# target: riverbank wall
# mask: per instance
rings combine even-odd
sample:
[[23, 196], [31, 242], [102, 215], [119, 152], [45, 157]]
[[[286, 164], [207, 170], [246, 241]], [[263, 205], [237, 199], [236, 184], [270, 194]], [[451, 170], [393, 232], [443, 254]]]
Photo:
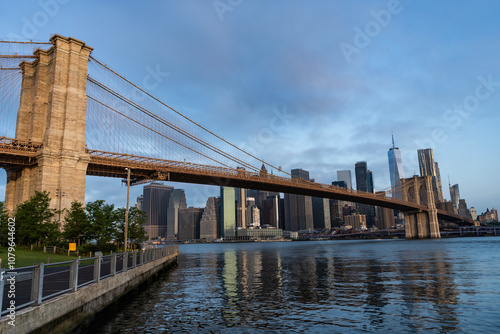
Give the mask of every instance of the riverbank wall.
[[177, 252], [160, 258], [116, 275], [86, 286], [74, 292], [67, 293], [47, 301], [38, 306], [30, 307], [18, 311], [15, 316], [15, 326], [9, 324], [10, 319], [4, 316], [0, 321], [0, 333], [51, 333], [67, 333], [92, 316], [137, 287], [143, 282], [160, 272], [168, 269], [177, 264], [178, 248]]

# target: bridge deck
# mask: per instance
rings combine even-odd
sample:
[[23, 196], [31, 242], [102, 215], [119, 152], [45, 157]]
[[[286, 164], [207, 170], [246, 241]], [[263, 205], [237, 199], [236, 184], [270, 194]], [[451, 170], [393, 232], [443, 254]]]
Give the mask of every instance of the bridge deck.
[[[136, 183], [147, 180], [158, 180], [235, 187], [303, 195], [348, 201], [378, 206], [405, 211], [424, 211], [428, 210], [427, 206], [371, 193], [362, 192], [329, 185], [311, 182], [307, 180], [281, 177], [266, 173], [255, 173], [242, 170], [146, 157], [87, 149], [90, 158], [90, 162], [87, 169], [87, 175], [122, 178], [126, 178], [125, 168], [131, 168], [132, 182]], [[4, 137], [0, 137], [0, 167], [14, 169], [23, 166], [37, 164], [37, 157], [42, 154], [42, 144], [22, 141]], [[442, 210], [438, 210], [438, 217], [450, 221], [464, 221], [464, 217]]]

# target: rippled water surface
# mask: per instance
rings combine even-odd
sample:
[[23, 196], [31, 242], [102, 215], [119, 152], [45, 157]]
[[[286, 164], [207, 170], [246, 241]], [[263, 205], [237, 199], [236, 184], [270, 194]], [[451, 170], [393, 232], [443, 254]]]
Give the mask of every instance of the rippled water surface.
[[410, 241], [398, 240], [292, 242], [181, 245], [178, 267], [164, 275], [129, 302], [106, 322], [88, 330], [94, 333], [249, 333], [270, 332], [347, 333], [368, 332], [421, 333], [500, 333], [500, 237], [485, 237]]

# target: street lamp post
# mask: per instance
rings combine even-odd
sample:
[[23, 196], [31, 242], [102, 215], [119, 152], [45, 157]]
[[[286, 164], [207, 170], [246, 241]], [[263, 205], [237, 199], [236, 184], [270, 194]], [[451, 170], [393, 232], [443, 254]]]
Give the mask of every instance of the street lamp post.
[[126, 206], [125, 217], [124, 236], [124, 252], [128, 251], [127, 250], [128, 226], [129, 204], [129, 195], [130, 181], [131, 169], [129, 168], [125, 168], [126, 171], [127, 169], [127, 193]]
[[61, 219], [61, 213], [62, 201], [62, 197], [65, 196], [65, 192], [61, 191], [63, 190], [59, 188], [57, 189], [56, 190], [56, 195], [58, 198], [58, 206], [59, 210], [58, 215], [58, 220], [60, 223]]

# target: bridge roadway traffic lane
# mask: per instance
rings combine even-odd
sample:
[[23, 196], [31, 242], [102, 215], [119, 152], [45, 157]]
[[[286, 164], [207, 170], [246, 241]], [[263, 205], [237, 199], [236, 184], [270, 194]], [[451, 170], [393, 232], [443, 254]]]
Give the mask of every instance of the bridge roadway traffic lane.
[[[62, 266], [49, 266], [44, 268], [44, 277], [42, 298], [46, 297], [69, 288], [70, 274], [70, 265], [64, 265]], [[18, 271], [16, 275], [15, 288], [15, 305], [19, 306], [29, 302], [31, 300], [32, 288], [32, 278], [33, 268], [26, 271]], [[94, 264], [89, 264], [79, 265], [78, 274], [78, 286], [93, 281], [94, 277]], [[13, 298], [9, 298], [10, 282], [7, 280], [5, 281], [2, 307], [2, 311], [6, 310]], [[101, 278], [110, 274], [111, 264], [110, 258], [106, 258], [101, 261], [101, 271], [100, 276]], [[123, 261], [116, 260], [116, 272], [123, 270]], [[9, 278], [9, 275], [6, 275], [5, 279]], [[84, 263], [89, 261], [82, 260]]]

